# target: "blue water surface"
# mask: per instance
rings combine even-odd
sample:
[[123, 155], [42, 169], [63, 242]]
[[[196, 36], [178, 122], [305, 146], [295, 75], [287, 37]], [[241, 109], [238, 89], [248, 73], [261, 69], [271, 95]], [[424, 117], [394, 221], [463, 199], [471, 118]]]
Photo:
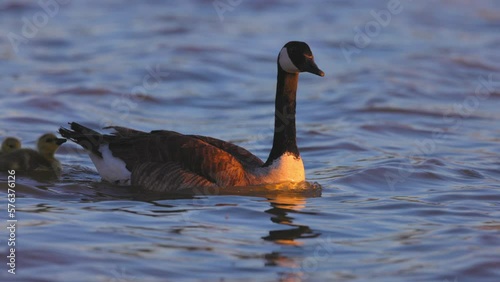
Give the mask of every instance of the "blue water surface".
[[[137, 1], [4, 0], [0, 4], [0, 137], [17, 136], [25, 147], [34, 147], [37, 137], [75, 120], [96, 129], [109, 125], [119, 125], [143, 130], [164, 129], [211, 136], [233, 142], [266, 159], [272, 142], [277, 53], [290, 40], [306, 41], [311, 47], [317, 63], [327, 76], [300, 75], [297, 106], [297, 136], [310, 188], [297, 191], [288, 187], [259, 191], [208, 190], [194, 196], [151, 195], [102, 182], [88, 156], [75, 144], [65, 143], [56, 154], [64, 166], [60, 180], [42, 180], [19, 176], [16, 180], [16, 275], [8, 273], [8, 229], [0, 231], [1, 281], [433, 281], [500, 281], [500, 36], [500, 6], [497, 1], [412, 1], [408, 0], [346, 1], [243, 0]], [[0, 216], [7, 227], [7, 172], [1, 172]]]

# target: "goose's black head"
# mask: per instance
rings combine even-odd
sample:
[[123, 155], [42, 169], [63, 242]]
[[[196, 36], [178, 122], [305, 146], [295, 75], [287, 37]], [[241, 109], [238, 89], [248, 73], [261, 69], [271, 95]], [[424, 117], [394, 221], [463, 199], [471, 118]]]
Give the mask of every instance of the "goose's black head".
[[305, 42], [295, 41], [291, 41], [284, 45], [284, 46], [281, 50], [278, 57], [278, 64], [282, 70], [286, 72], [291, 73], [307, 72], [315, 74], [319, 76], [324, 76], [324, 72], [318, 68], [316, 64], [312, 53], [309, 47]]

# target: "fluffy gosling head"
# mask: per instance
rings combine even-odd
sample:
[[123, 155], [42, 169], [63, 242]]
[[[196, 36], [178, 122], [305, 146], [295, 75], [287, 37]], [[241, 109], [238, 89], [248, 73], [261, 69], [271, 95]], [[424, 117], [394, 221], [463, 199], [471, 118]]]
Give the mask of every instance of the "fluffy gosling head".
[[1, 153], [7, 153], [21, 148], [21, 143], [17, 138], [11, 137], [7, 137], [3, 142], [1, 148]]
[[60, 145], [67, 141], [67, 140], [62, 138], [58, 138], [53, 134], [49, 133], [43, 135], [38, 139], [37, 146], [39, 153], [49, 158], [53, 158], [54, 154]]

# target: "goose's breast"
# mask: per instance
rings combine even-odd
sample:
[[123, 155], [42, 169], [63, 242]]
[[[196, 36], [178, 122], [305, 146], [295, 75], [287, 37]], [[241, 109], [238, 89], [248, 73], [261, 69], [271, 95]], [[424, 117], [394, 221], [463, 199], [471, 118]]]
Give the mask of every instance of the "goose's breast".
[[303, 162], [301, 158], [289, 153], [283, 155], [277, 159], [273, 161], [271, 165], [266, 167], [260, 167], [249, 172], [250, 184], [255, 185], [271, 183], [294, 182], [301, 182], [305, 180], [305, 172]]

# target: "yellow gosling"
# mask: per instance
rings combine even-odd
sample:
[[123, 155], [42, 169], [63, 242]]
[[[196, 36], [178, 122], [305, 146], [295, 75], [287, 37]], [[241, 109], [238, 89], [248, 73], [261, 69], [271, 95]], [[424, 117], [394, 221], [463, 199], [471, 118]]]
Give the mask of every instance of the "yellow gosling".
[[38, 151], [30, 149], [20, 149], [0, 155], [0, 170], [6, 170], [33, 171], [51, 171], [59, 174], [61, 170], [61, 163], [53, 156], [60, 145], [67, 141], [66, 139], [58, 138], [53, 134], [49, 133], [41, 136], [38, 140], [37, 145]]
[[21, 143], [17, 138], [11, 137], [7, 137], [2, 143], [1, 147], [0, 154], [3, 154], [8, 153], [21, 148]]

